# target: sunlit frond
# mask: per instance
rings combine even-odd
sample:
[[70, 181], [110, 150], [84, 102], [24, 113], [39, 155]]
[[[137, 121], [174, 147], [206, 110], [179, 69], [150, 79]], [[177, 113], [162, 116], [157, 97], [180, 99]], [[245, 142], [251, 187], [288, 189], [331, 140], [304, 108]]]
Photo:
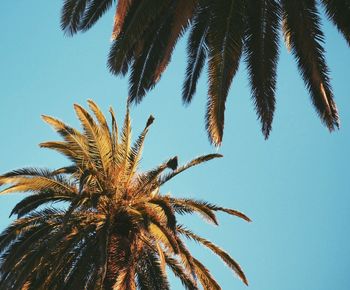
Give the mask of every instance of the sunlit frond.
[[[54, 170], [31, 168], [25, 168], [11, 171], [0, 176], [0, 185], [4, 187], [0, 193], [29, 192], [13, 209], [11, 213], [17, 215], [17, 219], [0, 235], [0, 289], [97, 289], [102, 290], [121, 289], [140, 289], [165, 290], [170, 288], [166, 273], [167, 265], [181, 281], [186, 289], [198, 289], [197, 279], [205, 289], [221, 289], [207, 268], [192, 256], [181, 236], [196, 240], [213, 251], [242, 278], [244, 274], [230, 256], [210, 242], [195, 235], [177, 224], [176, 214], [197, 213], [207, 220], [217, 224], [215, 212], [223, 212], [249, 220], [245, 215], [237, 211], [197, 200], [175, 198], [161, 194], [161, 186], [166, 182], [188, 168], [221, 156], [217, 154], [210, 154], [199, 157], [182, 166], [178, 166], [178, 157], [172, 157], [149, 171], [139, 173], [138, 166], [147, 133], [154, 119], [151, 115], [143, 130], [132, 146], [130, 112], [127, 106], [123, 129], [119, 133], [114, 111], [110, 109], [112, 120], [110, 127], [100, 108], [92, 101], [87, 101], [92, 114], [78, 104], [74, 106], [83, 130], [79, 131], [52, 117], [44, 116], [44, 120], [48, 123], [63, 137], [63, 141], [53, 141], [41, 143], [42, 147], [53, 149], [65, 155], [72, 164]], [[59, 210], [51, 207], [57, 203]]]

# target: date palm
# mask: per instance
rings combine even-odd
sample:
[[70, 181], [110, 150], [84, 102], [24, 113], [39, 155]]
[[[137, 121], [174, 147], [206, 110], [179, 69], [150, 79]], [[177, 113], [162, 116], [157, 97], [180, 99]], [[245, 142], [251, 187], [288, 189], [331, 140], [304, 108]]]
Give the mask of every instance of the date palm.
[[[268, 138], [271, 128], [275, 107], [276, 69], [279, 51], [279, 32], [282, 28], [287, 47], [294, 55], [300, 72], [311, 97], [312, 102], [323, 123], [332, 131], [339, 126], [338, 114], [333, 95], [323, 48], [324, 36], [321, 28], [319, 10], [318, 6], [322, 5], [328, 17], [345, 37], [346, 41], [350, 44], [350, 0], [344, 0], [215, 0], [154, 0], [150, 1], [118, 0], [113, 31], [113, 41], [109, 56], [108, 65], [112, 73], [124, 75], [130, 72], [130, 87], [129, 92], [130, 100], [136, 103], [140, 102], [148, 90], [152, 89], [158, 81], [171, 59], [171, 55], [178, 40], [188, 29], [188, 61], [183, 88], [183, 102], [190, 103], [196, 90], [196, 86], [204, 64], [208, 61], [208, 76], [209, 86], [206, 119], [206, 127], [211, 141], [218, 146], [223, 138], [225, 104], [232, 80], [236, 73], [242, 56], [247, 66], [253, 101], [262, 126], [263, 135]], [[65, 0], [62, 12], [62, 30], [71, 35], [79, 31], [87, 31], [116, 1], [111, 0]]]
[[[114, 113], [110, 108], [112, 127], [108, 126], [106, 119], [94, 102], [88, 101], [89, 106], [94, 116], [79, 105], [75, 105], [75, 110], [83, 128], [81, 132], [52, 117], [43, 116], [44, 120], [58, 132], [64, 141], [51, 141], [40, 144], [40, 146], [58, 151], [71, 160], [72, 165], [54, 170], [27, 168], [12, 171], [0, 176], [0, 185], [6, 186], [0, 193], [25, 192], [31, 193], [16, 205], [10, 215], [17, 215], [17, 219], [0, 235], [0, 289], [132, 289], [160, 290], [169, 289], [165, 268], [167, 265], [181, 281], [186, 289], [198, 289], [198, 282], [205, 289], [221, 289], [218, 284], [205, 266], [191, 254], [186, 245], [184, 239], [194, 240], [214, 252], [247, 285], [247, 280], [240, 266], [224, 251], [214, 244], [198, 235], [177, 222], [176, 215], [197, 213], [207, 221], [218, 224], [215, 213], [219, 211], [250, 221], [248, 217], [240, 212], [198, 200], [174, 197], [161, 194], [160, 187], [178, 174], [191, 167], [222, 155], [214, 154], [199, 157], [178, 168], [177, 157], [171, 158], [154, 169], [143, 173], [139, 172], [138, 167], [145, 138], [153, 119], [152, 115], [137, 140], [131, 145], [131, 128], [128, 110], [120, 135]], [[49, 204], [59, 202], [59, 206], [54, 207]]]

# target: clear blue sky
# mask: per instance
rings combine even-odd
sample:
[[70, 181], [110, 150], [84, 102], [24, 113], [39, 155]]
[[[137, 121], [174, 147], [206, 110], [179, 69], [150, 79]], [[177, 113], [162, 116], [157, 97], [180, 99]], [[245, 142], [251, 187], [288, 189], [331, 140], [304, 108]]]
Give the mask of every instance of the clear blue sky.
[[[228, 216], [220, 215], [221, 226], [217, 229], [194, 216], [185, 222], [196, 231], [224, 248], [239, 261], [249, 278], [251, 290], [350, 290], [350, 192], [349, 188], [350, 140], [350, 110], [349, 85], [350, 50], [335, 28], [325, 21], [327, 57], [331, 71], [332, 81], [342, 123], [341, 130], [330, 134], [317, 117], [307, 92], [299, 76], [292, 56], [282, 47], [278, 70], [277, 107], [272, 134], [268, 142], [263, 139], [252, 104], [244, 64], [234, 80], [227, 103], [224, 142], [219, 151], [224, 157], [186, 172], [163, 188], [164, 193], [169, 191], [175, 196], [191, 196], [243, 211], [254, 220], [249, 224]], [[127, 79], [119, 79], [110, 75], [105, 66], [112, 26], [112, 10], [88, 33], [67, 39], [59, 29], [59, 12], [63, 1], [15, 1], [3, 1], [0, 21], [1, 32], [0, 53], [0, 124], [1, 128], [0, 173], [26, 166], [34, 166], [55, 168], [69, 163], [58, 154], [38, 148], [38, 142], [57, 139], [55, 133], [41, 121], [40, 114], [48, 114], [58, 117], [73, 125], [78, 125], [72, 107], [73, 103], [85, 104], [86, 99], [93, 98], [106, 113], [109, 105], [113, 105], [121, 122], [127, 95]], [[203, 75], [193, 103], [187, 108], [182, 106], [180, 95], [185, 68], [185, 43], [181, 42], [178, 46], [170, 66], [155, 89], [147, 95], [143, 103], [132, 110], [134, 137], [143, 127], [150, 113], [157, 117], [146, 144], [142, 167], [147, 170], [173, 155], [178, 155], [181, 162], [185, 162], [196, 156], [217, 151], [208, 142], [204, 126], [207, 84]], [[211, 270], [225, 290], [247, 288], [215, 257], [194, 245], [193, 250]], [[22, 195], [0, 196], [0, 229], [9, 224], [8, 213]], [[178, 282], [173, 282], [173, 289], [182, 289]]]

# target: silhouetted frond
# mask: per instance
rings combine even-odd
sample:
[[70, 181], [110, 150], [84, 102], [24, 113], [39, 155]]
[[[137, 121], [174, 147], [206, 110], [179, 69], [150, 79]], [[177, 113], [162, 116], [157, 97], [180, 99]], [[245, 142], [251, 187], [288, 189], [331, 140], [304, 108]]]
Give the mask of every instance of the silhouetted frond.
[[98, 20], [111, 6], [113, 2], [113, 0], [90, 0], [88, 6], [87, 6], [83, 15], [82, 18], [79, 28], [80, 30], [85, 31], [91, 28]]
[[350, 45], [350, 21], [349, 23], [350, 15], [350, 4], [348, 0], [321, 0], [321, 2], [324, 6], [326, 11], [326, 13], [330, 20], [332, 20], [338, 29], [344, 36], [344, 37], [349, 45]]
[[64, 32], [68, 35], [72, 35], [78, 32], [83, 14], [87, 4], [90, 0], [65, 0], [64, 3], [62, 10], [61, 19], [61, 27]]
[[184, 84], [183, 83], [182, 98], [184, 103], [191, 103], [192, 98], [196, 91], [196, 87], [197, 83], [202, 71], [207, 55], [207, 36], [208, 30], [210, 23], [210, 15], [209, 6], [199, 7], [193, 18], [191, 30], [188, 40], [187, 49], [188, 60], [187, 65]]
[[222, 143], [224, 124], [224, 113], [226, 100], [232, 80], [236, 72], [237, 72], [242, 51], [244, 32], [244, 0], [219, 0], [210, 2], [210, 8], [212, 12], [208, 33], [209, 79], [209, 92], [206, 117], [206, 126], [210, 140], [214, 145], [218, 146]]
[[[187, 51], [188, 60], [182, 92], [182, 97], [184, 104], [190, 103], [196, 91], [196, 87], [203, 67], [208, 59], [208, 82], [209, 86], [206, 117], [206, 128], [211, 142], [218, 147], [222, 142], [224, 130], [224, 116], [227, 97], [234, 77], [238, 69], [241, 56], [244, 50], [253, 101], [265, 138], [269, 137], [274, 116], [279, 40], [279, 30], [283, 28], [288, 49], [292, 49], [301, 74], [321, 120], [332, 130], [339, 126], [338, 116], [333, 96], [323, 49], [323, 33], [320, 26], [319, 11], [321, 4], [327, 16], [342, 34], [350, 46], [350, 5], [348, 0], [302, 0], [298, 1], [292, 0], [219, 0], [215, 1], [205, 0], [158, 0], [148, 1], [118, 0], [115, 12], [111, 46], [107, 65], [111, 73], [125, 76], [129, 71], [129, 102], [140, 103], [148, 91], [156, 85], [171, 60], [172, 54], [179, 40], [189, 28]], [[113, 0], [65, 0], [62, 11], [61, 25], [66, 34], [72, 35], [78, 31], [87, 31], [112, 5]]]
[[253, 99], [258, 116], [262, 124], [262, 131], [266, 138], [268, 137], [271, 129], [275, 105], [276, 69], [278, 58], [279, 32], [279, 27], [281, 15], [281, 11], [279, 1], [273, 0], [252, 0], [247, 3], [247, 26], [245, 44], [246, 61], [248, 70]]
[[322, 45], [324, 36], [320, 28], [320, 18], [316, 8], [316, 1], [304, 1], [282, 0], [283, 14], [283, 30], [287, 46], [291, 49], [297, 61], [299, 69], [306, 85], [311, 95], [312, 101], [321, 119], [327, 126], [332, 131], [335, 127], [339, 127], [339, 121], [337, 109], [333, 99], [333, 95], [328, 74], [328, 68], [325, 61], [324, 50]]

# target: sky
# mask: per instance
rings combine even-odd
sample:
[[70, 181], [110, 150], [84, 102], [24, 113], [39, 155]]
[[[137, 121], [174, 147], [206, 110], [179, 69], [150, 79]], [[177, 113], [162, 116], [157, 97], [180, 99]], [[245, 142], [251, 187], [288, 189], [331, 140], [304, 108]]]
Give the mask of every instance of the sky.
[[[193, 101], [189, 107], [182, 106], [181, 90], [186, 64], [186, 41], [181, 41], [177, 46], [171, 63], [156, 88], [149, 93], [141, 104], [133, 107], [131, 113], [135, 137], [142, 129], [151, 113], [156, 118], [146, 141], [142, 164], [143, 171], [152, 168], [170, 157], [177, 155], [181, 164], [199, 155], [217, 152], [223, 154], [224, 158], [214, 160], [187, 171], [164, 186], [162, 192], [178, 197], [193, 197], [242, 211], [252, 219], [252, 224], [224, 214], [218, 214], [220, 226], [215, 227], [194, 216], [181, 219], [190, 228], [219, 245], [232, 255], [242, 266], [249, 280], [251, 290], [350, 290], [350, 193], [349, 189], [350, 139], [350, 88], [348, 70], [350, 66], [350, 50], [343, 38], [331, 24], [325, 20], [326, 49], [333, 87], [341, 119], [341, 130], [331, 133], [322, 125], [311, 104], [310, 98], [299, 75], [292, 55], [282, 45], [278, 69], [277, 102], [271, 137], [264, 141], [251, 99], [245, 66], [243, 62], [232, 84], [227, 103], [223, 145], [219, 149], [210, 145], [205, 131], [204, 120], [207, 91], [206, 72], [202, 75]], [[20, 0], [2, 2], [0, 22], [1, 35], [0, 50], [0, 126], [1, 130], [0, 153], [0, 173], [27, 166], [57, 168], [70, 162], [56, 153], [37, 147], [40, 142], [59, 139], [57, 135], [41, 120], [40, 114], [52, 115], [74, 126], [79, 126], [72, 107], [74, 103], [85, 105], [87, 99], [94, 99], [107, 114], [110, 104], [114, 107], [120, 123], [125, 111], [128, 79], [112, 76], [105, 67], [109, 49], [113, 15], [112, 9], [88, 32], [71, 38], [64, 36], [59, 25], [59, 17], [62, 1]], [[247, 289], [220, 260], [205, 249], [190, 243], [193, 254], [207, 265], [224, 290]], [[0, 231], [12, 221], [8, 217], [13, 206], [22, 198], [24, 194], [0, 195]], [[172, 289], [182, 289], [180, 283], [171, 277]]]

